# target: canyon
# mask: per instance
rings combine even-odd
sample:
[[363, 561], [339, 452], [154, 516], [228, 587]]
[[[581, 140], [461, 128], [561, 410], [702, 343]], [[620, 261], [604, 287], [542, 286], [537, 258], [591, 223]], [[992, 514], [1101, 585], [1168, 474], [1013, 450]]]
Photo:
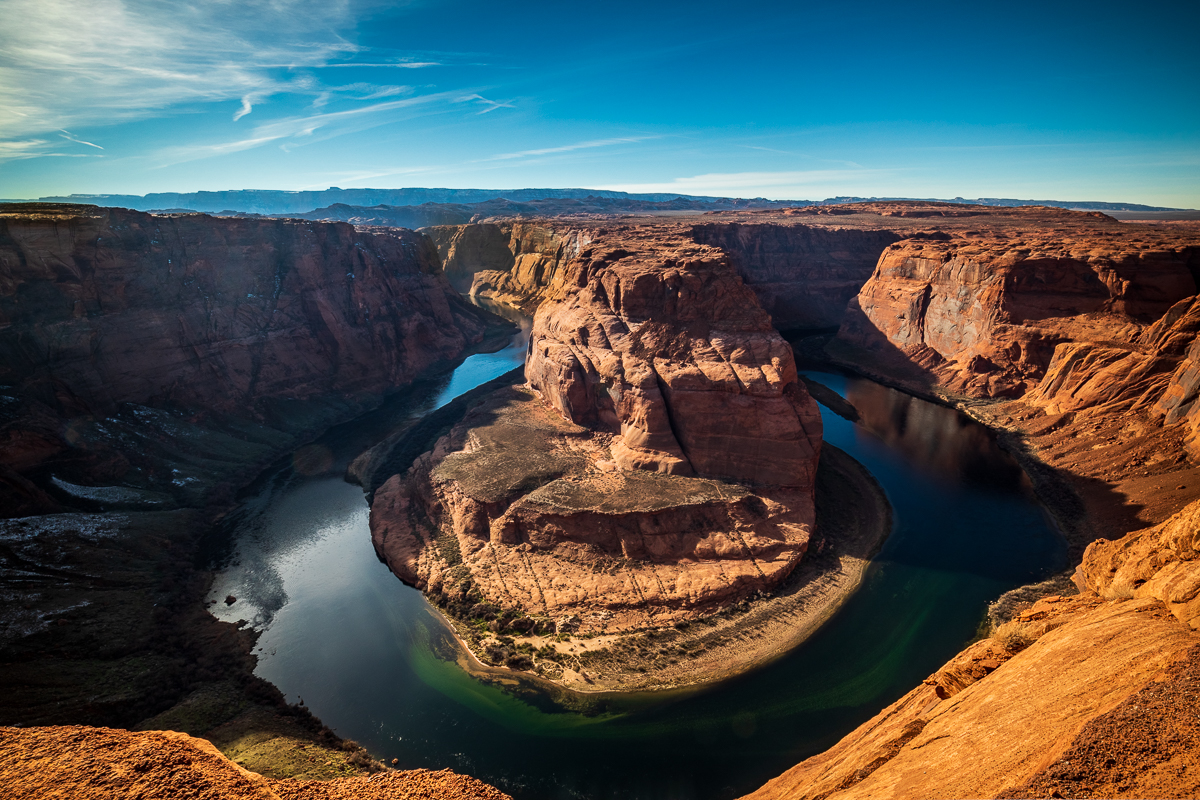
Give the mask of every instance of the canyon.
[[[1196, 620], [1200, 359], [1200, 230], [1124, 223], [1100, 213], [897, 201], [655, 217], [499, 219], [413, 231], [310, 221], [163, 215], [82, 206], [0, 205], [0, 349], [4, 354], [3, 535], [6, 584], [22, 588], [5, 602], [5, 722], [134, 726], [221, 690], [240, 714], [278, 717], [294, 737], [337, 751], [336, 738], [253, 679], [249, 632], [206, 619], [188, 562], [202, 531], [264, 464], [290, 451], [298, 468], [322, 470], [321, 452], [304, 448], [315, 432], [357, 414], [508, 328], [460, 298], [460, 292], [527, 310], [534, 317], [524, 377], [490, 387], [398, 449], [412, 457], [367, 478], [374, 549], [399, 577], [427, 593], [491, 674], [530, 672], [582, 691], [685, 685], [729, 660], [714, 643], [657, 683], [620, 666], [649, 634], [710, 620], [736, 630], [747, 603], [770, 617], [772, 599], [791, 592], [825, 538], [815, 498], [822, 468], [870, 498], [869, 481], [822, 443], [820, 417], [796, 363], [835, 365], [958, 409], [989, 426], [1020, 463], [1072, 548], [1074, 589], [1055, 582], [1002, 597], [987, 636], [829, 749], [765, 785], [751, 797], [1194, 795]], [[567, 670], [555, 654], [564, 635], [609, 655]], [[141, 621], [102, 648], [101, 606]], [[828, 610], [857, 585], [853, 576], [824, 599]], [[48, 650], [62, 679], [44, 684]], [[1153, 753], [1135, 748], [1134, 736], [1152, 737]]]
[[299, 470], [328, 470], [324, 453], [305, 444], [332, 424], [361, 414], [497, 333], [506, 338], [512, 326], [464, 302], [443, 278], [433, 245], [412, 232], [362, 233], [345, 224], [166, 216], [84, 206], [0, 205], [0, 393], [3, 405], [0, 426], [0, 567], [5, 587], [0, 642], [1, 717], [5, 724], [135, 726], [143, 721], [213, 738], [258, 772], [294, 771], [297, 752], [306, 747], [324, 755], [312, 778], [357, 773], [377, 765], [358, 745], [347, 746], [304, 710], [288, 705], [277, 689], [253, 675], [255, 632], [211, 618], [203, 604], [210, 577], [196, 567], [197, 554], [245, 484], [280, 456], [291, 455]]

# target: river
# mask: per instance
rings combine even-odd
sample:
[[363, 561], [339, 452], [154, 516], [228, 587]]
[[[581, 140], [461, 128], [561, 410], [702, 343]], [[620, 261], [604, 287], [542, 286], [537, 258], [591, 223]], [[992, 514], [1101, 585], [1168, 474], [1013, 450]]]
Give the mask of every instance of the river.
[[521, 800], [593, 799], [724, 800], [750, 791], [804, 758], [823, 750], [937, 669], [975, 635], [988, 602], [1012, 587], [1045, 577], [1066, 566], [1066, 550], [1016, 463], [997, 447], [988, 430], [960, 414], [859, 378], [816, 372], [805, 373], [846, 397], [862, 413], [860, 424], [849, 422], [822, 407], [826, 438], [865, 465], [878, 478], [895, 510], [895, 529], [866, 573], [862, 586], [815, 636], [771, 665], [707, 689], [610, 698], [599, 713], [564, 712], [546, 698], [521, 699], [478, 681], [438, 655], [450, 647], [445, 627], [419, 592], [401, 584], [375, 556], [370, 539], [363, 490], [341, 479], [347, 462], [405, 418], [422, 415], [523, 362], [529, 325], [502, 352], [468, 357], [451, 375], [411, 388], [372, 415], [330, 431], [294, 462], [282, 463], [250, 488], [229, 524], [212, 598], [238, 597], [231, 607], [219, 602], [214, 611], [223, 620], [248, 619], [260, 632], [257, 672], [336, 731], [405, 768], [453, 768], [494, 784]]

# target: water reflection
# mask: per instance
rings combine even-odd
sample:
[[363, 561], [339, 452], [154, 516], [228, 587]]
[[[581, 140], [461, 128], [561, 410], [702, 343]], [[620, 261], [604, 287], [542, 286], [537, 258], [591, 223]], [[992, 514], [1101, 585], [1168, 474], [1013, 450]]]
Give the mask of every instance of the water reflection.
[[842, 395], [859, 411], [861, 425], [891, 447], [905, 455], [914, 465], [940, 480], [970, 483], [978, 487], [996, 490], [1009, 490], [1025, 486], [1027, 478], [1015, 460], [998, 448], [993, 435], [988, 429], [958, 411], [941, 407], [871, 381], [821, 373], [809, 372], [811, 378], [827, 384], [831, 382], [842, 385]]

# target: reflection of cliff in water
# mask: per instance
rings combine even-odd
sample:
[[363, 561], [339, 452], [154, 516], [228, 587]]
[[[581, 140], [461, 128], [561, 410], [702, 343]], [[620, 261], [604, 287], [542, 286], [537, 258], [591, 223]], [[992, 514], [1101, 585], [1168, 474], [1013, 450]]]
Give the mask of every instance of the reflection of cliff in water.
[[997, 447], [994, 437], [988, 429], [958, 411], [933, 404], [869, 381], [850, 379], [846, 385], [845, 397], [861, 414], [860, 423], [890, 446], [900, 450], [917, 466], [927, 470], [943, 480], [997, 488], [1017, 488], [1028, 480], [1015, 460]]

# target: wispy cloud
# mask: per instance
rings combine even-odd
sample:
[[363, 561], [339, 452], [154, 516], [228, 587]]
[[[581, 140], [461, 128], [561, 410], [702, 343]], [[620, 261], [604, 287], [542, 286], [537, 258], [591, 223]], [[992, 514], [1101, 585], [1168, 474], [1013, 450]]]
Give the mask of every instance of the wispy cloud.
[[104, 148], [100, 145], [77, 138], [68, 131], [64, 130], [60, 130], [59, 134], [61, 138], [80, 144], [103, 150]]
[[349, 0], [218, 0], [202, 4], [177, 0], [0, 0], [0, 18], [11, 23], [0, 26], [0, 138], [28, 143], [40, 134], [88, 125], [111, 124], [147, 117], [184, 103], [242, 100], [235, 120], [249, 114], [255, 102], [278, 92], [307, 90], [309, 78], [269, 68], [268, 64], [282, 63], [313, 68], [358, 52], [359, 48], [333, 32], [353, 21]]
[[[442, 66], [442, 62], [426, 61], [422, 62], [414, 61], [399, 61], [397, 62], [355, 62], [333, 63], [314, 65], [306, 65], [312, 68], [324, 69], [335, 68], [386, 68], [415, 69]], [[292, 68], [303, 65], [291, 64], [274, 64], [263, 66], [284, 67]]]
[[565, 145], [527, 150], [502, 154], [479, 160], [472, 163], [477, 163], [527, 158], [569, 152], [579, 150], [606, 147], [634, 143], [659, 138], [658, 136], [646, 136], [642, 137], [621, 137], [586, 141]]
[[[288, 141], [289, 147], [308, 139], [323, 140], [332, 136], [359, 131], [394, 121], [396, 112], [439, 103], [446, 107], [458, 92], [441, 92], [351, 108], [341, 111], [289, 117], [265, 122], [256, 126], [248, 137], [226, 142], [169, 147], [157, 152], [158, 166], [162, 167], [254, 148], [275, 142]], [[325, 137], [316, 137], [317, 131], [326, 131]]]
[[242, 105], [240, 109], [234, 113], [232, 118], [235, 122], [251, 113], [253, 107], [254, 95], [244, 95], [241, 100]]
[[514, 108], [515, 106], [510, 102], [495, 101], [474, 93], [456, 98], [454, 102], [459, 103], [470, 103], [484, 105], [483, 109], [477, 112], [477, 114], [485, 114], [500, 108]]
[[720, 196], [772, 196], [791, 195], [793, 199], [807, 192], [820, 191], [838, 193], [839, 188], [847, 194], [851, 191], [848, 187], [893, 176], [897, 170], [873, 169], [845, 169], [841, 170], [820, 170], [765, 172], [715, 173], [677, 178], [665, 182], [610, 185], [595, 188], [636, 193], [672, 193]]

